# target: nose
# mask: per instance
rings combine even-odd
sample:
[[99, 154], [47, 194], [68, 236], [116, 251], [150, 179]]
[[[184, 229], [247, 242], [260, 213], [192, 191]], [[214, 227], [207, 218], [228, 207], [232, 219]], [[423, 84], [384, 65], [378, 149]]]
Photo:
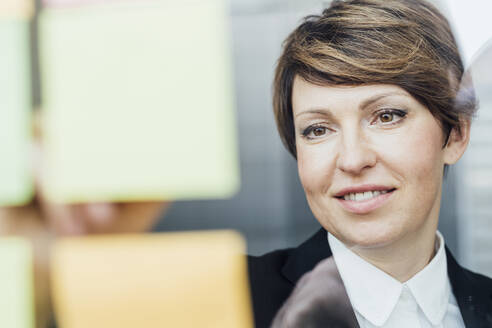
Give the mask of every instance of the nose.
[[340, 139], [338, 155], [336, 165], [339, 170], [352, 175], [359, 175], [369, 168], [373, 167], [377, 161], [377, 157], [375, 151], [371, 147], [369, 140], [363, 135], [359, 129], [354, 129], [351, 131], [345, 131], [342, 135]]

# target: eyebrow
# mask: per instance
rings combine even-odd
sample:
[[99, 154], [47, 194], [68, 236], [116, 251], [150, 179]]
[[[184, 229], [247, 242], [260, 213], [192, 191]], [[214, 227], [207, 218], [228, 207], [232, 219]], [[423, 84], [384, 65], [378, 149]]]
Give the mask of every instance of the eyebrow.
[[[392, 96], [407, 96], [407, 94], [402, 92], [396, 91], [392, 91], [390, 92], [384, 93], [373, 96], [361, 102], [359, 106], [359, 110], [363, 110], [372, 104], [384, 98]], [[296, 117], [306, 114], [318, 114], [327, 116], [329, 118], [333, 118], [333, 114], [331, 112], [328, 108], [317, 107], [312, 108], [297, 114]]]
[[362, 110], [364, 109], [370, 105], [380, 100], [381, 99], [392, 96], [406, 96], [406, 93], [401, 92], [397, 91], [391, 91], [393, 92], [389, 92], [381, 94], [376, 95], [369, 98], [365, 100], [359, 105], [359, 109]]
[[304, 111], [295, 115], [295, 117], [298, 117], [305, 114], [318, 114], [326, 116], [330, 119], [334, 118], [333, 117], [333, 115], [329, 109], [320, 107], [317, 107]]

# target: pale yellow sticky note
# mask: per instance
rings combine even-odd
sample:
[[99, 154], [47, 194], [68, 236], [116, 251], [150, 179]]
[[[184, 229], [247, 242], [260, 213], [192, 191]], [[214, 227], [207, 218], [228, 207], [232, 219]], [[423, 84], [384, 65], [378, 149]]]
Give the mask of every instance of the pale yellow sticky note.
[[250, 304], [244, 243], [237, 233], [226, 231], [216, 232], [174, 233], [134, 236], [72, 238], [60, 241], [55, 246], [52, 261], [52, 290], [57, 320], [61, 328], [133, 328], [137, 327], [154, 328], [170, 327], [177, 328], [249, 328], [253, 326]]
[[33, 278], [32, 257], [32, 250], [29, 242], [23, 239], [14, 237], [4, 237], [0, 239], [0, 327], [5, 328], [34, 328]]
[[30, 128], [31, 102], [30, 58], [29, 35], [29, 20], [14, 18], [0, 18], [0, 132], [0, 205], [16, 205], [23, 204], [29, 201], [32, 195], [32, 184], [29, 166]]
[[236, 130], [230, 50], [228, 40], [227, 7], [224, 0], [147, 1], [133, 3], [117, 2], [111, 4], [83, 6], [75, 9], [45, 9], [40, 18], [41, 65], [45, 156], [47, 170], [47, 196], [53, 200], [70, 202], [115, 200], [217, 198], [228, 197], [239, 188]]
[[0, 19], [5, 18], [13, 18], [11, 17], [20, 18], [27, 18], [27, 19], [31, 18], [34, 12], [34, 0], [0, 0]]

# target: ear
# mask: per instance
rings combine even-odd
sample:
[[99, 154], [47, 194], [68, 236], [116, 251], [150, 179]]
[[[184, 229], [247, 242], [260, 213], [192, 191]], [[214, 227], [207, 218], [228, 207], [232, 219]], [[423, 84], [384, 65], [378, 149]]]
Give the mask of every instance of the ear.
[[464, 153], [467, 148], [470, 138], [470, 133], [471, 123], [470, 119], [461, 119], [460, 122], [460, 129], [454, 128], [451, 131], [449, 136], [448, 141], [444, 149], [444, 162], [449, 165], [454, 164], [459, 160]]

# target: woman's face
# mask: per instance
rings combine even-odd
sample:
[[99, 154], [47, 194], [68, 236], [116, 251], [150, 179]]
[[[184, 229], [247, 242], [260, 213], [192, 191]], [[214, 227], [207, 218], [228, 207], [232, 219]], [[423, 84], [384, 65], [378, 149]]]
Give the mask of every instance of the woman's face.
[[317, 86], [296, 76], [292, 96], [299, 173], [311, 210], [323, 227], [349, 246], [378, 247], [424, 234], [433, 235], [437, 225], [444, 164], [452, 164], [463, 154], [452, 147], [443, 147], [444, 137], [440, 125], [427, 108], [398, 86], [377, 84], [357, 86]]

